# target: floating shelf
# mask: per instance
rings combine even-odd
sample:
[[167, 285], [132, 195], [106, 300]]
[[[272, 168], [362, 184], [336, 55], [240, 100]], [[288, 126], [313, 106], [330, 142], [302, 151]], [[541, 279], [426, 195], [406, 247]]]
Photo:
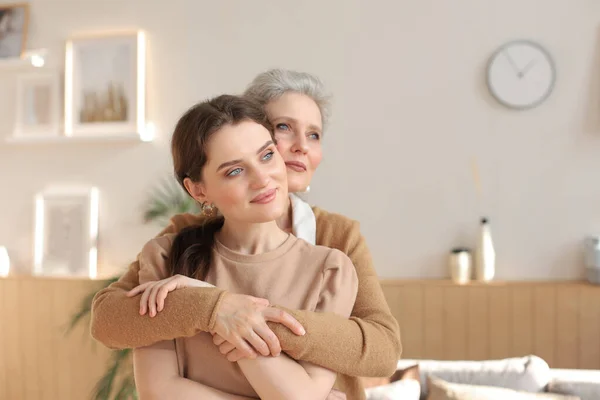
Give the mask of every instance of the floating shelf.
[[40, 144], [67, 143], [92, 143], [115, 142], [151, 142], [153, 138], [146, 138], [135, 133], [129, 134], [118, 134], [75, 136], [56, 135], [54, 136], [12, 136], [5, 139], [6, 143], [18, 145], [31, 144], [31, 145]]

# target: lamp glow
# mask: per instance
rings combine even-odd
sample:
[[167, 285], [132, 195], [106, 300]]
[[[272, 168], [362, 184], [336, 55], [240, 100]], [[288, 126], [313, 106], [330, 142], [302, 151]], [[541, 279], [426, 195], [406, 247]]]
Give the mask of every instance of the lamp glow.
[[1, 247], [0, 245], [0, 277], [4, 277], [8, 276], [10, 269], [10, 259], [6, 247]]

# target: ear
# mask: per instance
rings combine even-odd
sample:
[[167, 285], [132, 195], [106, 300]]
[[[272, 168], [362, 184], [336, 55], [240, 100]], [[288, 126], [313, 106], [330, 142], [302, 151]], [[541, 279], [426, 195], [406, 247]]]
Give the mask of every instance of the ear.
[[189, 178], [185, 178], [183, 182], [185, 187], [188, 192], [194, 199], [200, 203], [204, 203], [209, 201], [206, 195], [204, 185], [200, 182], [194, 182]]

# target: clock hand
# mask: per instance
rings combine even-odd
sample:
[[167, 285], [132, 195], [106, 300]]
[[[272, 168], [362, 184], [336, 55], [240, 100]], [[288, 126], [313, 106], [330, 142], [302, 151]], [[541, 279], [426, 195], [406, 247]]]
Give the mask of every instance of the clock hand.
[[521, 77], [518, 75], [520, 74], [520, 70], [519, 69], [513, 60], [510, 56], [507, 50], [506, 50], [503, 52], [506, 57], [517, 75], [517, 76]]
[[519, 72], [519, 78], [523, 78], [528, 71], [536, 64], [537, 60], [538, 59], [535, 59], [531, 61]]

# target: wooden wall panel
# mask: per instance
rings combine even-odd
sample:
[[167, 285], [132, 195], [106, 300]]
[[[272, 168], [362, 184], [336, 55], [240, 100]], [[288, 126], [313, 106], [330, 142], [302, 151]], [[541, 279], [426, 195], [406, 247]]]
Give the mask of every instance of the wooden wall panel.
[[24, 277], [0, 278], [0, 399], [39, 400], [82, 400], [90, 398], [90, 394], [98, 379], [104, 372], [109, 351], [92, 340], [86, 323], [76, 329], [68, 336], [64, 334], [67, 323], [84, 296], [99, 287], [100, 282], [87, 280], [71, 280]]
[[546, 360], [552, 368], [568, 368], [600, 369], [600, 287], [579, 281], [510, 282], [474, 283], [460, 286], [445, 280], [382, 280], [382, 287], [393, 313], [398, 319], [402, 334], [404, 351], [403, 358], [476, 360], [505, 358], [535, 354]]
[[[400, 323], [404, 349], [403, 358], [482, 360], [535, 354], [545, 359], [551, 367], [600, 369], [600, 287], [581, 282], [495, 282], [488, 284], [455, 285], [449, 281], [425, 280], [383, 280], [382, 288], [394, 315]], [[78, 328], [67, 338], [64, 334], [65, 325], [83, 297], [101, 284], [96, 281], [12, 277], [0, 279], [0, 399], [15, 399], [80, 400], [88, 398], [93, 387], [104, 371], [110, 351], [90, 339], [87, 324]]]

